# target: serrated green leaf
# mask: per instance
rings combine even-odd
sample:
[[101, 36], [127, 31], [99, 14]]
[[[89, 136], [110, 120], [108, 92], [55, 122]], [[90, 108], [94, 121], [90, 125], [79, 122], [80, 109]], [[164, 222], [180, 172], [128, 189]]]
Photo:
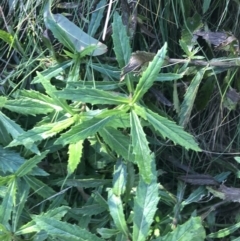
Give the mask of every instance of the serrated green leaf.
[[52, 98], [45, 94], [43, 94], [37, 91], [31, 90], [21, 90], [19, 93], [18, 97], [21, 98], [21, 97], [26, 98], [31, 100], [36, 101], [44, 105], [46, 105], [57, 111], [61, 111], [62, 109], [58, 104], [57, 106], [55, 102]]
[[151, 162], [152, 174], [152, 179], [150, 183], [148, 184], [141, 178], [140, 177], [139, 183], [137, 189], [136, 195], [134, 199], [134, 207], [133, 212], [134, 210], [133, 223], [133, 236], [132, 240], [135, 241], [143, 241], [147, 240], [147, 237], [150, 230], [150, 227], [153, 221], [153, 218], [157, 209], [157, 205], [159, 200], [158, 192], [157, 175], [153, 158]]
[[37, 72], [37, 76], [39, 77], [41, 83], [44, 87], [46, 91], [46, 92], [54, 101], [55, 105], [57, 105], [59, 106], [68, 113], [72, 115], [76, 114], [75, 113], [71, 108], [66, 102], [65, 100], [62, 100], [55, 96], [54, 93], [56, 90], [55, 86], [51, 85], [50, 80], [42, 76], [39, 72]]
[[76, 143], [72, 144], [69, 145], [69, 150], [68, 152], [69, 156], [68, 161], [68, 165], [67, 170], [68, 168], [68, 174], [72, 174], [74, 172], [81, 160], [83, 148], [83, 140], [81, 140]]
[[[119, 115], [118, 113], [117, 117], [110, 121], [107, 125], [107, 127], [111, 127], [115, 129], [116, 130], [118, 128], [129, 128], [130, 126], [130, 117], [128, 113], [126, 113], [128, 111], [129, 107], [130, 106], [125, 106], [127, 107], [124, 112], [126, 112], [124, 113], [120, 113], [119, 111]], [[129, 143], [129, 138], [127, 137], [124, 142]], [[131, 157], [127, 158], [130, 160], [134, 160], [134, 158], [129, 158]], [[127, 136], [121, 135], [125, 137]], [[118, 136], [121, 134], [116, 135]], [[130, 152], [129, 154], [131, 154]]]
[[133, 152], [135, 155], [135, 161], [138, 165], [140, 174], [143, 178], [146, 183], [150, 183], [152, 174], [151, 169], [151, 164], [152, 158], [146, 137], [145, 133], [144, 132], [139, 119], [137, 115], [133, 109], [130, 114], [131, 134], [132, 140]]
[[59, 207], [49, 210], [41, 215], [41, 216], [50, 217], [54, 217], [54, 219], [60, 220], [67, 212], [71, 210], [71, 208], [67, 206], [62, 206], [60, 207]]
[[188, 221], [181, 225], [177, 226], [177, 227], [174, 231], [170, 232], [166, 235], [162, 237], [156, 239], [153, 241], [184, 241], [189, 240], [200, 241], [204, 241], [206, 237], [205, 230], [202, 225], [201, 217], [191, 217]]
[[6, 191], [7, 193], [6, 187], [3, 187], [3, 185], [6, 185], [14, 180], [15, 178], [14, 173], [13, 175], [9, 175], [4, 177], [0, 176], [0, 182], [1, 188], [2, 188], [4, 189], [2, 194], [5, 194], [0, 196], [2, 197], [5, 197]]
[[[52, 209], [46, 212], [41, 214], [40, 216], [51, 218], [54, 218], [55, 220], [59, 220], [65, 216], [68, 211], [70, 211], [70, 207], [65, 206], [61, 206], [54, 209]], [[37, 226], [33, 220], [22, 226], [21, 227], [18, 231], [15, 232], [15, 235], [19, 236], [20, 235], [26, 234], [34, 232], [38, 232], [39, 230]]]
[[[70, 179], [66, 180], [65, 184], [69, 186], [81, 187], [88, 188], [98, 187], [102, 185], [106, 185], [110, 183], [113, 180], [109, 179], [95, 179], [91, 178], [93, 179]], [[57, 184], [62, 185], [62, 180], [57, 183]]]
[[0, 223], [4, 225], [6, 227], [8, 224], [9, 219], [10, 221], [12, 210], [13, 212], [13, 206], [17, 204], [15, 202], [16, 194], [16, 190], [17, 192], [16, 185], [17, 184], [15, 179], [12, 179], [12, 181], [9, 185], [7, 190], [6, 195], [3, 199], [3, 200], [0, 206]]
[[32, 143], [46, 139], [51, 137], [57, 134], [70, 126], [74, 123], [74, 117], [66, 119], [65, 120], [54, 123], [43, 125], [38, 127], [34, 127], [33, 129], [26, 132], [20, 135], [7, 146], [10, 147], [11, 147], [19, 145], [23, 145], [27, 146], [29, 144], [27, 143]]
[[56, 192], [50, 187], [49, 186], [38, 179], [32, 176], [25, 175], [23, 178], [34, 191], [38, 194], [44, 198], [48, 198], [56, 194]]
[[11, 229], [15, 232], [19, 226], [19, 220], [20, 220], [23, 213], [24, 208], [28, 199], [29, 191], [29, 187], [27, 183], [23, 180], [19, 178], [17, 178], [17, 184], [16, 201], [17, 204], [14, 208], [13, 217], [12, 215], [13, 229]]
[[181, 204], [181, 210], [187, 205], [188, 205], [194, 202], [199, 202], [203, 197], [207, 195], [207, 191], [205, 187], [203, 186], [201, 186], [199, 187], [190, 194], [189, 197], [184, 200]]
[[11, 136], [6, 129], [1, 121], [0, 122], [0, 137], [1, 135], [0, 141], [0, 145], [6, 146], [12, 141], [12, 137]]
[[130, 58], [131, 52], [130, 43], [129, 38], [127, 34], [126, 27], [123, 25], [122, 20], [118, 13], [116, 12], [115, 11], [113, 18], [112, 28], [113, 32], [112, 36], [113, 40], [114, 50], [116, 57], [117, 60], [120, 68], [123, 68], [128, 62]]
[[197, 151], [201, 151], [194, 139], [190, 134], [184, 131], [182, 127], [177, 125], [176, 123], [169, 120], [168, 119], [157, 114], [148, 109], [144, 110], [140, 107], [135, 107], [136, 111], [140, 116], [148, 121], [154, 128], [157, 131], [164, 137], [162, 138], [168, 138], [174, 142], [186, 148], [187, 149], [191, 149]]
[[127, 167], [126, 165], [122, 160], [118, 159], [115, 165], [113, 176], [113, 188], [112, 190], [115, 195], [120, 197], [125, 192], [127, 179]]
[[220, 230], [214, 233], [212, 233], [208, 235], [207, 234], [207, 238], [219, 238], [217, 239], [222, 238], [228, 236], [232, 233], [239, 229], [240, 227], [240, 222], [237, 223], [226, 228]]
[[43, 158], [45, 158], [48, 152], [49, 151], [42, 152], [40, 156], [34, 156], [34, 157], [30, 159], [25, 161], [18, 169], [15, 174], [18, 177], [22, 177], [27, 174], [31, 172], [34, 167], [36, 167], [37, 164], [41, 161], [42, 161]]
[[90, 54], [94, 56], [95, 56], [104, 54], [107, 50], [107, 46], [96, 39], [92, 38], [91, 36], [84, 32], [72, 22], [67, 19], [66, 17], [61, 14], [52, 14], [51, 11], [51, 5], [52, 1], [48, 1], [44, 8], [44, 21], [46, 25], [47, 28], [51, 30], [53, 34], [62, 44], [73, 52], [78, 51], [76, 52], [80, 52], [87, 47], [91, 45], [97, 46], [96, 47], [96, 49]]
[[85, 205], [81, 208], [75, 208], [71, 209], [71, 212], [77, 215], [78, 215], [82, 214], [80, 215], [88, 216], [97, 215], [106, 211], [108, 211], [108, 207], [101, 205], [100, 206], [98, 202], [97, 204], [87, 205]]
[[3, 125], [6, 129], [9, 134], [11, 134], [11, 135], [13, 139], [17, 137], [20, 134], [24, 132], [22, 128], [17, 124], [6, 116], [6, 115], [1, 112], [0, 113], [0, 121], [1, 121]]
[[31, 115], [36, 116], [36, 114], [46, 114], [52, 112], [54, 109], [50, 107], [50, 106], [40, 102], [41, 101], [25, 98], [24, 99], [8, 100], [5, 105], [4, 108], [5, 108], [11, 111], [25, 115]]
[[206, 70], [206, 68], [202, 68], [201, 70], [197, 72], [197, 73], [191, 82], [190, 86], [188, 88], [186, 93], [182, 104], [181, 107], [179, 115], [179, 124], [182, 126], [186, 126], [187, 122], [188, 123], [191, 113], [195, 100], [198, 90], [200, 84], [204, 74]]
[[[5, 127], [7, 132], [11, 135], [13, 139], [16, 139], [20, 134], [24, 133], [23, 129], [20, 126], [10, 119], [5, 115], [1, 112], [0, 113], [0, 121], [1, 121], [3, 126]], [[36, 154], [40, 154], [40, 153], [36, 145], [32, 142], [30, 143], [26, 143], [26, 146], [24, 143], [25, 148]]]
[[[73, 61], [69, 61], [69, 60], [62, 63], [57, 64], [53, 66], [51, 66], [45, 70], [40, 73], [45, 79], [50, 80], [52, 78], [57, 76], [67, 68], [71, 66], [73, 63]], [[30, 83], [34, 84], [42, 82], [41, 81], [39, 76], [35, 76], [32, 82]]]
[[83, 88], [84, 86], [88, 88], [95, 88], [101, 90], [112, 90], [117, 89], [122, 86], [126, 84], [125, 83], [121, 83], [116, 81], [89, 81], [83, 82], [77, 81], [79, 82], [69, 82], [67, 83], [70, 88], [76, 87], [79, 88]]
[[86, 103], [97, 104], [117, 104], [115, 105], [122, 104], [130, 102], [127, 96], [122, 96], [117, 93], [104, 91], [104, 90], [89, 88], [83, 87], [85, 88], [72, 89], [68, 88], [61, 91], [55, 92], [54, 93], [58, 98], [67, 99], [69, 99], [75, 101], [81, 101]]
[[58, 238], [65, 241], [70, 241], [68, 240], [75, 241], [84, 241], [89, 240], [100, 241], [104, 241], [104, 240], [91, 233], [84, 229], [81, 229], [79, 226], [70, 224], [68, 223], [59, 221], [53, 218], [51, 218], [40, 216], [35, 216], [34, 219], [39, 230], [44, 230], [51, 236], [55, 238]]
[[167, 44], [165, 43], [164, 45], [158, 52], [155, 56], [153, 60], [153, 61], [150, 62], [147, 68], [143, 73], [137, 85], [132, 99], [132, 103], [134, 103], [140, 100], [143, 96], [153, 84], [156, 79], [161, 68], [164, 63], [166, 55], [167, 49]]
[[160, 73], [157, 77], [155, 81], [163, 82], [167, 81], [171, 81], [176, 80], [183, 78], [183, 77], [185, 73], [186, 72], [184, 72], [179, 74], [175, 73]]
[[108, 204], [110, 212], [111, 215], [117, 228], [123, 233], [126, 239], [128, 238], [129, 233], [124, 215], [123, 209], [123, 205], [120, 196], [116, 196], [111, 189], [110, 191], [109, 189], [108, 196]]
[[90, 136], [94, 135], [97, 132], [102, 128], [112, 119], [113, 119], [113, 115], [112, 117], [98, 118], [92, 118], [91, 120], [87, 121], [86, 121], [71, 128], [71, 130], [61, 135], [61, 136], [55, 143], [56, 145], [61, 144], [61, 145], [65, 145], [69, 143], [75, 143], [81, 140], [83, 140]]
[[105, 127], [101, 130], [99, 132], [100, 135], [103, 139], [106, 144], [114, 151], [119, 155], [123, 157], [125, 160], [134, 161], [134, 155], [132, 154], [131, 147], [130, 139], [129, 137], [124, 135], [118, 130], [110, 126], [108, 127], [109, 126]]
[[8, 172], [13, 173], [25, 162], [25, 159], [18, 154], [20, 153], [17, 153], [11, 150], [7, 149], [4, 149], [1, 145], [0, 147], [0, 170], [4, 173]]

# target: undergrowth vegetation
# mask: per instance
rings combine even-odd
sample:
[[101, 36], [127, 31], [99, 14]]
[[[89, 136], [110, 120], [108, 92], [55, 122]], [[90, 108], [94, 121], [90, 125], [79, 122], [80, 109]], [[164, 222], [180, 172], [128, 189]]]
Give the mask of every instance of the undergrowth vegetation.
[[176, 0], [149, 1], [105, 0], [67, 2], [50, 0], [18, 1], [4, 0], [0, 7], [0, 197], [0, 240], [31, 240], [35, 241], [50, 240], [125, 240], [140, 241], [151, 240], [160, 241], [183, 240], [239, 240], [240, 214], [239, 165], [240, 161], [239, 108], [240, 95], [239, 72], [240, 2], [225, 0], [180, 1]]

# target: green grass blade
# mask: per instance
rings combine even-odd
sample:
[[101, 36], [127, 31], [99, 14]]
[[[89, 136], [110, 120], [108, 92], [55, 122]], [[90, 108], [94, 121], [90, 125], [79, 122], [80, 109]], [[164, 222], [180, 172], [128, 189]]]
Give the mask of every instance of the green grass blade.
[[112, 35], [114, 47], [114, 51], [120, 68], [123, 68], [128, 62], [130, 58], [131, 52], [130, 43], [129, 38], [127, 34], [126, 27], [123, 25], [122, 20], [118, 13], [116, 11], [113, 18], [112, 30], [113, 28], [113, 35]]
[[8, 172], [13, 173], [18, 170], [21, 165], [26, 161], [19, 153], [12, 151], [14, 150], [4, 149], [1, 145], [0, 147], [0, 168], [1, 172], [6, 173]]
[[34, 191], [35, 192], [44, 198], [48, 198], [56, 194], [56, 192], [49, 186], [38, 179], [32, 176], [25, 175], [23, 178]]
[[119, 80], [120, 78], [120, 71], [118, 67], [117, 69], [117, 67], [102, 63], [96, 64], [98, 63], [92, 63], [91, 66], [93, 69], [101, 73], [108, 78], [112, 80], [117, 80], [115, 79]]
[[[57, 76], [66, 69], [71, 66], [74, 62], [75, 61], [69, 61], [69, 60], [62, 63], [57, 64], [53, 66], [51, 66], [45, 70], [43, 70], [40, 74], [46, 79], [50, 80], [52, 78]], [[34, 84], [42, 82], [39, 76], [35, 76], [31, 83]]]
[[150, 183], [152, 176], [151, 166], [152, 158], [146, 137], [146, 136], [141, 125], [140, 119], [138, 117], [134, 110], [132, 110], [130, 114], [131, 134], [132, 140], [133, 152], [135, 155], [135, 161], [138, 165], [140, 174], [143, 178], [143, 179], [146, 183]]
[[155, 56], [153, 60], [153, 61], [150, 62], [147, 68], [143, 73], [135, 90], [132, 101], [134, 103], [140, 100], [143, 96], [153, 84], [156, 79], [161, 68], [164, 63], [166, 55], [167, 49], [167, 44], [165, 43], [164, 45], [158, 52]]
[[91, 19], [88, 28], [88, 33], [90, 36], [94, 36], [101, 23], [102, 17], [103, 19], [103, 15], [106, 5], [107, 7], [106, 0], [101, 0], [96, 6], [95, 12], [94, 10], [91, 16]]
[[191, 113], [195, 100], [198, 90], [200, 84], [204, 74], [206, 70], [206, 68], [202, 68], [201, 70], [197, 72], [197, 73], [191, 82], [190, 86], [189, 86], [185, 95], [183, 103], [182, 103], [179, 115], [179, 124], [182, 126], [186, 126], [187, 122], [188, 123]]
[[122, 201], [120, 196], [115, 195], [112, 190], [109, 190], [108, 195], [108, 204], [110, 212], [111, 215], [117, 228], [123, 233], [126, 239], [128, 239], [127, 238], [129, 234], [125, 218], [124, 216], [123, 207]]
[[23, 180], [19, 178], [17, 180], [17, 187], [16, 200], [16, 204], [17, 204], [14, 208], [13, 216], [12, 221], [13, 219], [13, 232], [15, 233], [19, 225], [19, 222], [21, 219], [24, 208], [28, 199], [29, 193], [29, 187], [27, 183]]
[[40, 80], [42, 85], [43, 85], [45, 89], [47, 94], [54, 100], [55, 105], [57, 105], [59, 106], [68, 113], [72, 115], [76, 114], [74, 112], [71, 108], [66, 102], [65, 100], [62, 100], [55, 96], [54, 93], [56, 90], [55, 86], [51, 85], [50, 80], [42, 76], [38, 71], [37, 74]]
[[150, 183], [148, 185], [141, 177], [137, 188], [136, 196], [134, 199], [134, 207], [133, 212], [134, 210], [133, 223], [133, 241], [143, 241], [147, 240], [147, 237], [149, 233], [150, 227], [153, 221], [153, 218], [157, 209], [157, 205], [159, 200], [158, 192], [157, 175], [155, 168], [155, 164], [153, 159], [152, 158], [151, 165], [152, 179]]

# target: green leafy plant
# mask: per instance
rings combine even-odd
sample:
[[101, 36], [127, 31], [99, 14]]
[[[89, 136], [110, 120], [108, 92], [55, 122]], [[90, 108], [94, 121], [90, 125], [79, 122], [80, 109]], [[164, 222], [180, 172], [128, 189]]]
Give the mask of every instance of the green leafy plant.
[[[24, 90], [20, 91], [16, 100], [9, 100], [4, 97], [1, 108], [27, 115], [44, 115], [41, 121], [32, 129], [24, 131], [17, 124], [10, 120], [2, 113], [2, 123], [6, 130], [14, 139], [7, 147], [13, 147], [22, 145], [29, 151], [38, 155], [26, 161], [18, 157], [21, 161], [17, 167], [13, 170], [6, 170], [7, 162], [3, 163], [2, 169], [4, 173], [11, 171], [15, 175], [6, 175], [2, 180], [2, 184], [8, 183], [7, 191], [8, 195], [4, 197], [1, 209], [2, 225], [2, 237], [9, 239], [11, 235], [5, 230], [12, 213], [16, 208], [19, 216], [22, 212], [29, 190], [32, 189], [43, 197], [48, 199], [50, 195], [56, 195], [55, 191], [34, 177], [34, 175], [47, 175], [43, 170], [35, 167], [46, 156], [46, 152], [42, 153], [42, 147], [40, 143], [51, 138], [52, 147], [48, 146], [49, 151], [68, 146], [68, 159], [67, 170], [68, 176], [72, 175], [77, 168], [83, 155], [83, 148], [85, 140], [94, 136], [114, 159], [124, 158], [116, 163], [113, 178], [113, 186], [108, 191], [107, 205], [114, 223], [113, 229], [100, 228], [98, 232], [105, 238], [112, 236], [119, 238], [138, 240], [145, 240], [149, 234], [159, 200], [157, 178], [154, 155], [151, 151], [143, 126], [154, 128], [163, 138], [168, 138], [175, 143], [183, 146], [187, 149], [200, 150], [193, 137], [173, 122], [148, 109], [144, 104], [143, 97], [157, 78], [167, 52], [166, 44], [158, 52], [140, 78], [135, 88], [130, 73], [127, 77], [127, 88], [124, 92], [108, 90], [107, 86], [118, 87], [115, 82], [99, 83], [95, 81], [91, 81], [86, 85], [80, 81], [76, 82], [76, 78], [68, 78], [63, 89], [58, 90], [50, 82], [50, 78], [60, 73], [63, 65], [56, 66], [54, 72], [47, 72], [39, 73], [35, 83], [41, 83], [47, 93], [42, 93], [31, 90]], [[50, 236], [64, 240], [78, 240], [82, 239], [101, 240], [92, 234], [76, 226], [59, 221], [70, 209], [65, 207], [56, 218], [55, 214], [60, 208], [51, 209], [46, 213], [32, 217], [28, 223], [19, 228], [17, 218], [11, 229], [16, 238], [20, 235], [26, 235], [30, 233], [36, 233], [34, 237], [39, 237], [43, 230], [44, 237]], [[113, 37], [114, 49], [120, 68], [127, 64], [131, 53], [128, 37], [120, 17], [116, 12], [114, 16], [113, 29]], [[47, 25], [61, 42], [72, 51], [75, 51], [72, 38], [65, 38], [61, 41], [62, 32], [65, 27], [64, 19], [61, 26], [45, 15]], [[73, 60], [68, 65], [67, 61], [64, 68], [71, 64], [76, 66], [93, 49], [91, 45], [96, 43], [89, 37], [89, 41], [84, 43], [84, 49], [78, 53], [71, 54]], [[123, 209], [123, 200], [120, 196], [134, 198], [132, 220], [134, 228], [130, 231]], [[136, 188], [136, 193], [132, 196], [131, 191], [134, 186], [134, 177], [131, 181], [129, 171], [136, 172], [133, 168], [135, 164], [139, 167], [139, 179]], [[19, 195], [19, 185], [28, 187], [24, 192], [24, 198]], [[69, 76], [75, 76], [75, 68], [69, 74]], [[66, 185], [74, 185], [69, 180], [65, 180]], [[122, 133], [125, 128], [129, 129], [126, 134]], [[49, 5], [46, 6], [45, 12], [49, 10]], [[9, 150], [4, 151], [11, 157]], [[18, 200], [18, 206], [14, 200]], [[102, 182], [95, 180], [98, 184]], [[47, 16], [52, 16], [49, 12]], [[122, 37], [126, 41], [121, 41]], [[79, 186], [78, 181], [75, 185]], [[106, 207], [102, 210], [106, 211]]]
[[[232, 34], [217, 30], [222, 25], [223, 13], [234, 4], [216, 1], [197, 3], [190, 1], [143, 2], [118, 1], [108, 5], [106, 0], [65, 3], [57, 2], [52, 11], [53, 1], [46, 1], [45, 5], [40, 1], [8, 3], [9, 13], [1, 15], [0, 24], [4, 22], [0, 35], [2, 48], [0, 86], [1, 93], [0, 100], [0, 199], [0, 240], [129, 240], [137, 241], [152, 240], [210, 240], [230, 236], [233, 240], [240, 224], [237, 215], [222, 221], [213, 210], [238, 201], [238, 188], [233, 185], [215, 187], [227, 179], [240, 177], [236, 163], [226, 162], [215, 149], [219, 146], [230, 156], [232, 151], [237, 156], [238, 135], [235, 131], [237, 124], [239, 93], [234, 78], [239, 75], [235, 69], [239, 65], [236, 32]], [[112, 23], [108, 26], [104, 43], [100, 41], [102, 30], [107, 10]], [[217, 26], [216, 31], [208, 29], [208, 17]], [[19, 16], [17, 20], [5, 21], [8, 16]], [[201, 37], [209, 42], [201, 47]], [[212, 17], [217, 10], [221, 18]], [[64, 7], [63, 14], [57, 13]], [[196, 14], [191, 16], [193, 9]]]

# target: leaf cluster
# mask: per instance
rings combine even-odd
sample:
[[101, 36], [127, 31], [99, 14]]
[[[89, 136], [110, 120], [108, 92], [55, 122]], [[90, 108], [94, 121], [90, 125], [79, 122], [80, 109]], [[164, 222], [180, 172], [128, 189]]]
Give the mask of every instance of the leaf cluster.
[[[162, 1], [166, 4], [148, 3], [144, 9], [140, 2], [119, 1], [112, 5], [104, 0], [65, 5], [58, 2], [53, 11], [54, 1], [48, 1], [40, 7], [36, 0], [36, 6], [30, 4], [27, 9], [34, 17], [31, 29], [26, 36], [26, 43], [21, 40], [19, 28], [0, 30], [0, 36], [9, 52], [3, 51], [3, 57], [11, 55], [11, 61], [6, 66], [13, 71], [2, 71], [1, 76], [0, 117], [0, 199], [0, 240], [131, 240], [135, 241], [156, 240], [212, 240], [230, 235], [239, 229], [238, 221], [224, 229], [213, 228], [218, 216], [202, 204], [203, 199], [212, 196], [206, 203], [216, 208], [220, 205], [227, 206], [228, 202], [239, 202], [238, 189], [223, 185], [216, 187], [233, 173], [238, 179], [239, 173], [230, 165], [225, 165], [221, 158], [213, 158], [211, 163], [217, 163], [217, 168], [209, 168], [211, 164], [201, 164], [200, 160], [207, 158], [212, 146], [224, 146], [231, 137], [239, 137], [231, 129], [236, 126], [237, 113], [236, 109], [239, 101], [238, 86], [233, 80], [239, 65], [236, 33], [215, 33], [205, 28], [199, 13], [191, 16], [192, 1]], [[224, 7], [220, 4], [212, 11], [206, 0], [202, 5], [194, 7], [201, 10], [204, 17]], [[20, 2], [10, 6], [9, 13], [14, 11], [21, 16], [25, 11]], [[226, 119], [230, 121], [228, 130], [220, 129]], [[33, 42], [33, 33], [42, 37], [41, 41]], [[72, 13], [57, 13], [62, 7]], [[209, 169], [211, 173], [207, 175], [197, 173]], [[229, 129], [229, 135], [226, 141], [221, 141], [221, 136], [225, 137]], [[231, 140], [231, 145], [237, 148], [239, 142]], [[100, 35], [106, 35], [106, 42], [100, 40]], [[80, 17], [74, 10], [77, 6], [81, 12]], [[106, 33], [103, 24], [105, 19], [105, 26], [110, 25]], [[191, 189], [186, 183], [198, 185]], [[216, 40], [216, 36], [224, 36], [224, 39]], [[190, 174], [176, 178], [183, 172]], [[199, 43], [202, 35], [204, 44]], [[157, 41], [151, 45], [153, 38]], [[217, 110], [222, 112], [215, 116]], [[215, 200], [220, 197], [221, 203]], [[17, 23], [13, 19], [12, 26]]]

